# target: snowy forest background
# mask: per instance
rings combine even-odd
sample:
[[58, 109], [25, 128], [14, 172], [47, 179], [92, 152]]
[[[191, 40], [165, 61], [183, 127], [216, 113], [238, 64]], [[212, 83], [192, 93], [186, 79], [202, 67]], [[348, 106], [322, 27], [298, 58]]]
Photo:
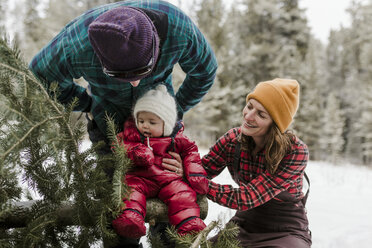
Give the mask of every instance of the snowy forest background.
[[[245, 102], [245, 96], [257, 82], [278, 77], [296, 78], [302, 86], [300, 107], [292, 128], [309, 146], [312, 160], [322, 160], [337, 163], [346, 161], [371, 166], [372, 162], [372, 7], [372, 1], [354, 1], [348, 9], [351, 19], [351, 27], [344, 27], [330, 32], [328, 44], [323, 44], [311, 35], [304, 9], [299, 8], [299, 0], [234, 0], [227, 7], [223, 0], [211, 0], [195, 1], [185, 12], [191, 16], [210, 42], [217, 56], [219, 66], [217, 78], [211, 90], [199, 105], [185, 115], [186, 131], [203, 147], [208, 147], [229, 128], [240, 125], [241, 111]], [[17, 43], [26, 63], [54, 36], [71, 20], [86, 10], [95, 6], [116, 1], [92, 0], [42, 0], [14, 1], [0, 0], [0, 9], [5, 15], [0, 15], [0, 23]], [[176, 86], [181, 83], [183, 75], [180, 69], [176, 68], [174, 78]]]
[[[186, 130], [189, 136], [196, 140], [204, 153], [215, 140], [230, 128], [240, 125], [245, 96], [258, 82], [276, 77], [288, 77], [297, 79], [302, 86], [300, 107], [292, 129], [309, 145], [311, 156], [307, 172], [311, 179], [311, 192], [308, 204], [310, 227], [313, 232], [314, 247], [371, 247], [371, 210], [372, 121], [372, 0], [354, 1], [349, 8], [350, 26], [331, 31], [327, 45], [323, 44], [312, 36], [304, 10], [298, 7], [302, 0], [190, 0], [186, 13], [190, 15], [207, 37], [216, 53], [219, 64], [219, 69], [215, 84], [200, 104], [185, 115]], [[91, 0], [0, 0], [0, 25], [17, 44], [26, 63], [71, 20], [86, 10], [98, 5], [115, 1]], [[98, 184], [94, 168], [88, 167], [96, 161], [88, 161], [86, 179], [81, 181], [75, 167], [61, 166], [60, 170], [54, 170], [62, 161], [51, 164], [49, 170], [33, 171], [32, 161], [21, 161], [28, 178], [36, 178], [40, 175], [52, 179], [47, 183], [25, 181], [42, 193], [48, 208], [44, 204], [38, 209], [36, 217], [50, 216], [63, 199], [77, 198], [78, 206], [89, 205], [91, 212], [106, 213], [106, 198], [97, 203], [91, 199], [91, 192], [83, 189]], [[5, 164], [1, 171], [0, 189], [1, 217], [4, 202], [19, 190], [7, 183], [8, 177], [14, 177], [18, 171], [6, 171], [11, 164]], [[216, 219], [222, 212], [228, 221], [234, 211], [211, 204], [206, 223]], [[51, 219], [36, 218], [28, 228], [27, 238], [33, 235], [34, 227]], [[59, 125], [51, 125], [49, 129], [39, 131], [36, 135], [62, 133], [60, 129], [52, 129]], [[173, 76], [176, 87], [181, 83], [184, 74], [177, 67]], [[82, 237], [93, 237], [97, 230], [81, 229]], [[219, 179], [224, 183], [229, 183], [230, 176], [225, 174]], [[78, 160], [85, 157], [66, 149]], [[0, 100], [0, 110], [6, 109], [5, 103]], [[66, 175], [71, 175], [63, 184], [59, 182]], [[25, 121], [20, 127], [29, 128]], [[28, 113], [33, 118], [37, 111]], [[357, 169], [349, 163], [360, 165]], [[34, 198], [26, 194], [21, 197]], [[79, 119], [79, 112], [74, 117]]]

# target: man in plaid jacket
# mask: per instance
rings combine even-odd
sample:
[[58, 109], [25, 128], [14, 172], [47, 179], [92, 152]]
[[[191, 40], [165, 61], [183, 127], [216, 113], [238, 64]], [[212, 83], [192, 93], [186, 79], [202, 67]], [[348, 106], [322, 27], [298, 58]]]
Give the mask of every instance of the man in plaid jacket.
[[[106, 113], [113, 118], [121, 128], [126, 119], [130, 116], [133, 104], [143, 93], [161, 83], [165, 84], [168, 90], [176, 99], [179, 119], [187, 111], [198, 103], [211, 87], [215, 78], [217, 67], [217, 62], [213, 51], [205, 38], [189, 17], [178, 8], [165, 1], [124, 1], [97, 7], [86, 12], [72, 21], [64, 27], [60, 33], [33, 58], [29, 66], [35, 75], [44, 81], [47, 89], [53, 81], [58, 83], [59, 89], [58, 99], [64, 104], [68, 104], [76, 97], [79, 101], [74, 110], [90, 113], [93, 129], [97, 128], [105, 137], [107, 132], [105, 119]], [[172, 83], [172, 69], [177, 62], [186, 74], [185, 78], [176, 95]], [[76, 84], [73, 80], [82, 77], [88, 82], [88, 90]]]
[[[58, 101], [67, 105], [77, 97], [78, 103], [73, 110], [87, 112], [89, 139], [94, 143], [104, 140], [107, 145], [98, 152], [104, 155], [111, 152], [110, 143], [107, 139], [106, 115], [111, 116], [115, 121], [118, 127], [122, 127], [127, 118], [131, 115], [132, 107], [137, 99], [145, 92], [161, 84], [165, 84], [170, 94], [175, 96], [177, 106], [178, 118], [182, 119], [184, 113], [199, 103], [212, 85], [216, 76], [217, 62], [214, 53], [204, 36], [188, 16], [179, 9], [166, 1], [156, 0], [152, 1], [136, 0], [129, 0], [100, 6], [87, 11], [67, 24], [32, 60], [29, 66], [31, 71], [49, 88], [52, 82], [58, 82]], [[184, 81], [175, 94], [172, 82], [172, 70], [177, 62], [186, 74]], [[87, 89], [76, 84], [73, 79], [84, 78], [88, 83]], [[172, 160], [168, 166], [177, 165], [178, 160]], [[132, 246], [125, 243], [126, 247], [139, 247], [134, 241]], [[111, 177], [112, 172], [109, 168], [106, 173]]]

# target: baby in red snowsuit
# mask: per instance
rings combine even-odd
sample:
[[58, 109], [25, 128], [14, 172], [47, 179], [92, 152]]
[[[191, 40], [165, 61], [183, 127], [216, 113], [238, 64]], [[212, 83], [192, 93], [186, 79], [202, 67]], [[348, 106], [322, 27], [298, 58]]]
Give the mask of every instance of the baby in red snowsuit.
[[[115, 231], [122, 236], [132, 238], [139, 238], [147, 234], [144, 220], [146, 213], [146, 199], [156, 197], [160, 199], [167, 205], [169, 222], [176, 227], [179, 234], [202, 231], [206, 226], [200, 218], [200, 208], [197, 203], [196, 194], [206, 194], [208, 189], [208, 182], [207, 175], [201, 164], [201, 160], [196, 144], [183, 134], [184, 128], [182, 122], [177, 122], [177, 113], [175, 100], [167, 91], [165, 85], [161, 85], [149, 91], [136, 102], [133, 113], [134, 119], [127, 120], [124, 126], [124, 131], [118, 134], [119, 139], [127, 149], [127, 155], [134, 162], [135, 168], [126, 174], [126, 183], [133, 188], [129, 199], [123, 199], [125, 206], [121, 215], [112, 222]], [[166, 170], [161, 166], [163, 157], [170, 158], [169, 151], [177, 152], [182, 158], [185, 180], [175, 173]]]

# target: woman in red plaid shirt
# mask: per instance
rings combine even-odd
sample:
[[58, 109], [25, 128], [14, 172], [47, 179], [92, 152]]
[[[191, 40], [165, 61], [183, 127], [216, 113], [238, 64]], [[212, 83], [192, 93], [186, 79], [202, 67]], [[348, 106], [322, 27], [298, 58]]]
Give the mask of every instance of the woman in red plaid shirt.
[[[226, 166], [234, 180], [240, 186], [236, 188], [230, 185], [222, 185], [210, 181], [209, 186], [208, 198], [221, 205], [238, 210], [231, 221], [237, 224], [240, 230], [238, 237], [243, 247], [290, 247], [299, 248], [311, 246], [311, 234], [309, 230], [305, 207], [307, 195], [302, 192], [305, 168], [307, 164], [309, 154], [307, 146], [297, 137], [292, 133], [287, 131], [297, 110], [299, 101], [299, 83], [295, 80], [278, 78], [273, 80], [259, 83], [254, 90], [246, 98], [246, 105], [243, 110], [243, 118], [242, 125], [238, 128], [233, 128], [220, 138], [203, 159], [203, 165], [211, 179], [220, 174]], [[211, 240], [216, 240], [218, 235]]]

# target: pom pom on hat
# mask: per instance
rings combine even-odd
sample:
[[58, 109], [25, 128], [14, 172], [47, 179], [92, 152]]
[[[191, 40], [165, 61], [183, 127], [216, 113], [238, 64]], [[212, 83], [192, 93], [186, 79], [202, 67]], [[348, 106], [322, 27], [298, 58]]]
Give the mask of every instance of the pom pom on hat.
[[272, 118], [279, 128], [282, 133], [284, 133], [291, 123], [295, 115], [298, 108], [299, 102], [299, 94], [300, 88], [299, 84], [296, 80], [276, 78], [270, 81], [259, 82], [253, 91], [246, 96], [246, 101], [253, 98], [261, 103], [269, 113]]
[[[112, 9], [100, 15], [89, 25], [88, 32], [88, 37], [95, 52], [102, 64], [107, 70], [116, 71], [130, 71], [147, 65], [154, 54], [152, 68], [155, 66], [159, 52], [159, 38], [156, 29], [151, 20], [142, 10], [132, 7], [123, 6]], [[124, 79], [129, 82], [139, 80], [148, 75], [142, 75], [134, 77]]]
[[137, 116], [138, 112], [143, 111], [150, 112], [155, 114], [164, 121], [164, 136], [170, 136], [172, 133], [175, 125], [177, 121], [177, 109], [176, 105], [175, 98], [169, 94], [165, 85], [159, 85], [154, 89], [150, 90], [144, 94], [141, 98], [138, 99], [134, 107], [133, 114], [137, 126]]

